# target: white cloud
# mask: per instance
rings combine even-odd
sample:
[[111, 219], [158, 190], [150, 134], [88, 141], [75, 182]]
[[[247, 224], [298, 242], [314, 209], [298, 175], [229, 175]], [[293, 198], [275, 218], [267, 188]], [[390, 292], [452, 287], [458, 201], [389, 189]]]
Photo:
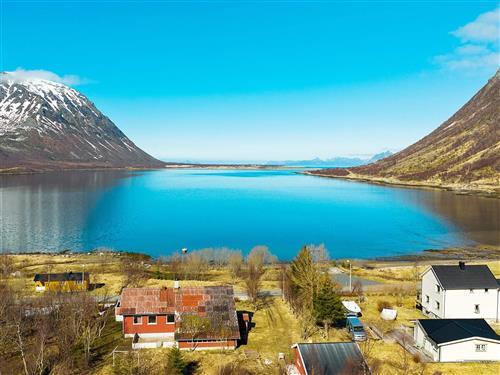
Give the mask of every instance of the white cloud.
[[488, 53], [474, 54], [452, 54], [442, 55], [435, 57], [435, 62], [448, 69], [453, 71], [458, 70], [495, 70], [500, 64], [498, 52], [490, 51]]
[[482, 14], [477, 17], [476, 20], [465, 25], [452, 32], [453, 35], [459, 38], [464, 42], [498, 42], [500, 27], [500, 7], [495, 10], [491, 11]]
[[13, 71], [7, 71], [8, 78], [17, 81], [22, 81], [34, 79], [42, 79], [64, 84], [66, 85], [75, 86], [90, 83], [89, 79], [82, 78], [76, 75], [65, 75], [61, 76], [53, 72], [45, 70], [26, 70], [22, 68], [18, 68]]
[[492, 52], [487, 46], [483, 45], [465, 44], [455, 49], [455, 53], [459, 55], [479, 55], [486, 54]]
[[456, 71], [460, 70], [472, 72], [487, 71], [489, 72], [498, 69], [500, 65], [499, 40], [500, 8], [481, 14], [473, 21], [459, 28], [451, 33], [460, 40], [460, 45], [452, 52], [434, 57], [434, 62], [447, 70]]

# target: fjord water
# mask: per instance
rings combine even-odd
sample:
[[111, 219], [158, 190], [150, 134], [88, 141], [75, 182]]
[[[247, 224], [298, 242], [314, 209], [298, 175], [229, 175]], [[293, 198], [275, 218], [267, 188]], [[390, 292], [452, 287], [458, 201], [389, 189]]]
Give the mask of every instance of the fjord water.
[[245, 170], [172, 169], [164, 170], [132, 172], [120, 171], [77, 171], [0, 177], [0, 244], [1, 250], [19, 252], [31, 251], [90, 250], [100, 246], [120, 250], [144, 252], [154, 256], [171, 254], [184, 247], [195, 249], [211, 247], [227, 247], [240, 249], [247, 253], [254, 245], [266, 245], [282, 259], [292, 259], [303, 244], [324, 243], [333, 257], [363, 258], [395, 255], [476, 243], [498, 245], [500, 228], [500, 200], [480, 197], [459, 195], [443, 191], [399, 188], [302, 175], [289, 170]]

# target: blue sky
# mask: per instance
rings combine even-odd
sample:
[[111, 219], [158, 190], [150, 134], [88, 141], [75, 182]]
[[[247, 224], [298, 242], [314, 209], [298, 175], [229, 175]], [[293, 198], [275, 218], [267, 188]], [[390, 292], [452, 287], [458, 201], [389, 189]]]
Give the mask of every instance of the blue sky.
[[2, 1], [1, 69], [8, 71], [19, 69], [48, 71], [83, 92], [137, 144], [155, 156], [175, 160], [274, 160], [373, 154], [387, 149], [398, 150], [414, 142], [435, 128], [469, 99], [498, 68], [498, 6], [496, 1], [355, 1], [293, 1], [189, 1]]

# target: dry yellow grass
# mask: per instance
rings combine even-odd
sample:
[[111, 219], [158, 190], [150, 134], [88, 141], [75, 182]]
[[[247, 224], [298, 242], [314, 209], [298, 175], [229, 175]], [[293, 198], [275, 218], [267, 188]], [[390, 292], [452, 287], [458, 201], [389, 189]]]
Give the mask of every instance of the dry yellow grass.
[[[277, 373], [278, 353], [282, 352], [289, 356], [291, 344], [300, 342], [300, 323], [287, 306], [280, 298], [268, 298], [256, 312], [248, 302], [243, 301], [237, 302], [237, 310], [254, 311], [253, 320], [254, 326], [250, 332], [248, 342], [234, 351], [194, 352], [185, 352], [187, 360], [198, 362], [198, 374], [216, 374], [218, 366], [231, 362], [239, 363], [259, 374], [270, 374]], [[425, 317], [415, 307], [415, 297], [406, 293], [416, 286], [414, 279], [415, 271], [413, 264], [389, 263], [373, 263], [374, 269], [354, 267], [353, 273], [362, 277], [379, 281], [382, 285], [367, 291], [365, 301], [360, 304], [363, 311], [362, 321], [376, 326], [385, 331], [402, 326], [412, 327], [412, 320]], [[91, 292], [95, 294], [118, 294], [124, 282], [122, 274], [120, 256], [84, 255], [17, 255], [13, 257], [16, 267], [23, 275], [18, 278], [11, 278], [10, 282], [19, 290], [34, 295], [32, 279], [32, 275], [37, 272], [45, 272], [82, 271], [85, 263], [85, 270], [91, 272], [91, 282], [105, 283], [104, 287]], [[424, 369], [410, 358], [409, 365], [411, 372], [431, 375], [438, 370], [445, 374], [500, 374], [499, 363], [473, 363], [427, 364]], [[382, 362], [381, 374], [401, 374], [400, 363], [403, 353], [399, 345], [376, 341], [373, 351], [373, 357]], [[210, 270], [205, 274], [207, 281], [188, 280], [180, 282], [181, 286], [199, 285], [233, 284], [238, 291], [244, 290], [243, 280], [234, 280], [227, 270]], [[394, 323], [381, 320], [377, 307], [378, 301], [386, 301], [398, 310], [398, 318]], [[279, 288], [278, 268], [269, 268], [264, 276], [263, 289], [274, 289]], [[161, 362], [165, 357], [167, 349], [141, 351], [142, 360]], [[106, 355], [94, 373], [105, 375], [112, 374], [111, 355]], [[331, 329], [329, 341], [348, 341], [349, 338], [345, 329]], [[144, 282], [144, 286], [172, 286], [174, 281], [151, 278]], [[496, 276], [500, 277], [500, 262], [496, 261], [480, 262], [488, 264]], [[318, 328], [317, 332], [307, 341], [318, 342], [325, 341], [322, 330]], [[248, 351], [258, 353], [258, 359], [246, 355]], [[274, 363], [268, 367], [262, 362], [267, 358]], [[420, 274], [428, 265], [419, 265], [417, 270]], [[405, 286], [401, 296], [396, 295], [401, 291], [401, 286]], [[153, 275], [156, 266], [150, 267]]]

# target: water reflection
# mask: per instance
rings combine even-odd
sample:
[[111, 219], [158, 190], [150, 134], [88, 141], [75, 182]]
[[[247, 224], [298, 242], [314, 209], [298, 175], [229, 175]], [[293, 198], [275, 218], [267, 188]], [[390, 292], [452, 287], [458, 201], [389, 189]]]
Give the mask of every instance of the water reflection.
[[101, 245], [123, 250], [148, 252], [154, 255], [165, 254], [182, 247], [193, 248], [227, 246], [247, 251], [256, 244], [266, 244], [281, 258], [290, 259], [303, 244], [324, 242], [334, 257], [365, 257], [398, 254], [465, 244], [471, 241], [499, 246], [500, 218], [500, 200], [460, 195], [442, 191], [396, 188], [293, 174], [293, 171], [253, 171], [165, 170], [144, 172], [106, 171], [80, 171], [12, 176], [0, 176], [0, 249], [9, 251], [88, 250]]
[[436, 190], [428, 190], [406, 189], [406, 191], [399, 191], [398, 196], [412, 204], [423, 207], [427, 210], [436, 214], [448, 221], [458, 228], [463, 236], [477, 243], [498, 246], [500, 246], [500, 199], [489, 198], [471, 195], [459, 195], [447, 192]]
[[7, 251], [34, 251], [59, 250], [78, 247], [82, 242], [82, 229], [85, 225], [87, 217], [99, 199], [107, 190], [116, 185], [131, 174], [121, 171], [76, 171], [74, 172], [34, 174], [24, 175], [0, 176], [0, 249]]

